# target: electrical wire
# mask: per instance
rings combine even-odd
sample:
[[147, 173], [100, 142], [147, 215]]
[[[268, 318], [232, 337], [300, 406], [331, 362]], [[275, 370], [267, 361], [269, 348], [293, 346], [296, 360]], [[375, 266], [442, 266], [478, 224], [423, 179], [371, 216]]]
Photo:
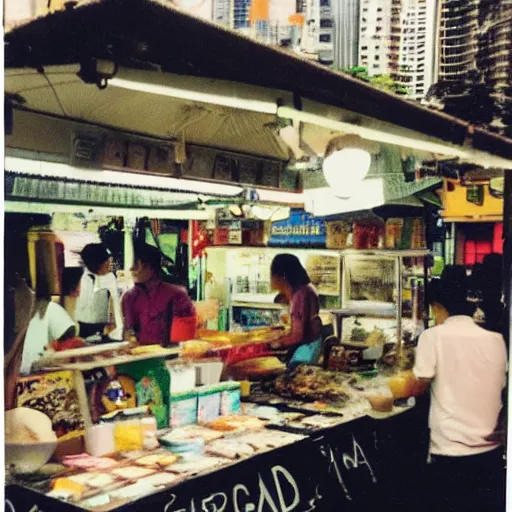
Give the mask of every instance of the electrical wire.
[[51, 89], [60, 108], [64, 116], [67, 116], [67, 113], [62, 104], [54, 86], [51, 82], [43, 68], [42, 73]]

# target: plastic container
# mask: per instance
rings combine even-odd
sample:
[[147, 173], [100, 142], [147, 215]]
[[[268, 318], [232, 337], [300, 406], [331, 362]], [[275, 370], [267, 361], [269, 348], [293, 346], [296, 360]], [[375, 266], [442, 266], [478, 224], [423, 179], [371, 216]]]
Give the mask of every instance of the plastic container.
[[183, 440], [172, 440], [166, 441], [161, 438], [160, 441], [163, 446], [168, 450], [175, 454], [180, 455], [184, 460], [203, 455], [204, 451], [205, 443], [204, 439], [200, 438], [195, 438]]
[[399, 373], [389, 378], [388, 383], [389, 388], [393, 395], [394, 399], [407, 398], [414, 395], [416, 390], [416, 381], [414, 376], [412, 372], [408, 371]]
[[140, 420], [130, 420], [121, 422], [115, 424], [114, 430], [115, 450], [119, 452], [133, 451], [142, 449], [142, 437]]
[[221, 398], [220, 409], [221, 415], [229, 415], [236, 414], [240, 413], [241, 409], [241, 386], [239, 382], [233, 382], [228, 382], [223, 385], [221, 392]]
[[155, 433], [156, 435], [157, 429], [157, 422], [155, 418], [151, 416], [149, 416], [140, 420], [141, 435], [143, 436], [147, 433]]
[[197, 423], [198, 414], [198, 400], [196, 392], [187, 392], [189, 393], [173, 394], [170, 398], [170, 424], [171, 428], [175, 428]]
[[85, 446], [86, 452], [90, 455], [99, 457], [112, 454], [116, 452], [116, 448], [114, 436], [114, 429], [115, 425], [112, 423], [105, 423], [103, 424], [95, 425], [85, 430]]
[[380, 412], [388, 412], [392, 411], [394, 398], [392, 393], [389, 388], [383, 387], [369, 391], [366, 397], [370, 403], [373, 409]]
[[224, 365], [222, 361], [203, 361], [197, 364], [195, 368], [196, 374], [196, 385], [200, 386], [205, 385], [215, 385], [219, 383], [221, 378]]
[[208, 386], [203, 388], [199, 388], [197, 402], [197, 421], [200, 423], [207, 423], [216, 419], [220, 416], [221, 402], [221, 389], [217, 386]]
[[170, 376], [170, 393], [173, 394], [187, 392], [195, 388], [196, 382], [196, 370], [194, 366], [190, 365], [176, 365], [172, 363], [168, 365], [168, 369]]

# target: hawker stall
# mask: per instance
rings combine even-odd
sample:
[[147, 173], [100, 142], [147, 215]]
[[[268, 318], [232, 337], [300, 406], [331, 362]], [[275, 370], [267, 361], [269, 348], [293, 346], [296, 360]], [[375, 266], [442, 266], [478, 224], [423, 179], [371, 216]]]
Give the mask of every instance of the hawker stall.
[[[27, 232], [29, 245], [17, 252], [16, 229], [9, 229], [9, 292], [24, 292], [22, 304], [9, 295], [8, 330], [12, 344], [6, 354], [7, 398], [14, 400], [6, 422], [6, 506], [9, 510], [106, 512], [155, 508], [164, 511], [298, 511], [408, 507], [415, 485], [402, 483], [425, 467], [427, 442], [424, 411], [410, 377], [415, 339], [428, 323], [427, 295], [430, 264], [422, 195], [440, 183], [440, 177], [423, 173], [425, 159], [458, 158], [496, 166], [506, 163], [507, 149], [493, 136], [475, 128], [469, 146], [466, 125], [316, 65], [225, 32], [159, 2], [106, 0], [68, 8], [22, 26], [7, 35], [6, 109], [7, 113], [6, 206], [10, 228], [25, 215], [47, 214], [44, 226]], [[150, 260], [133, 261], [136, 242], [165, 266], [186, 311], [180, 316], [195, 334], [173, 338], [171, 327], [162, 321], [161, 341], [137, 338], [137, 322], [129, 323], [114, 300], [133, 288], [129, 269]], [[104, 309], [118, 313], [93, 319], [100, 302], [90, 301], [80, 322], [92, 330], [92, 336], [66, 338], [53, 331], [34, 349], [19, 376], [27, 324], [36, 318], [36, 329], [56, 301], [71, 313], [77, 289], [64, 287], [60, 277], [65, 267], [80, 267], [78, 252], [86, 268], [86, 289], [94, 292], [108, 273], [108, 293], [103, 294]], [[371, 210], [403, 201], [414, 213], [377, 215]], [[360, 156], [357, 172], [339, 173], [347, 148]], [[88, 265], [83, 245], [101, 243], [110, 247]], [[361, 176], [347, 199], [335, 184], [352, 174]], [[207, 298], [220, 302], [219, 315], [199, 315], [199, 303]], [[301, 283], [292, 283], [287, 271], [290, 262], [303, 273]], [[297, 334], [296, 318], [304, 318], [313, 325]], [[169, 312], [162, 306], [148, 324], [156, 323]], [[67, 319], [61, 331], [74, 330], [74, 322]]]
[[[7, 499], [16, 508], [27, 505], [54, 510], [137, 510], [153, 505], [166, 510], [193, 510], [202, 507], [218, 507], [211, 510], [241, 510], [252, 504], [264, 510], [307, 510], [313, 504], [316, 510], [330, 510], [334, 503], [352, 503], [363, 507], [374, 501], [384, 501], [394, 479], [412, 463], [408, 443], [418, 443], [417, 435], [411, 436], [419, 414], [408, 401], [395, 402], [384, 381], [304, 366], [259, 382], [220, 381], [219, 358], [197, 359], [198, 340], [186, 343], [179, 358], [165, 359], [176, 354], [162, 353], [128, 355], [123, 347], [107, 347], [100, 359], [75, 353], [70, 354], [75, 362], [51, 361], [53, 371], [32, 380], [22, 395], [22, 407], [12, 411], [7, 419], [6, 461], [8, 465]], [[68, 429], [83, 429], [85, 444], [73, 448], [61, 446], [61, 454], [55, 452], [52, 463], [48, 464], [57, 444], [55, 415], [49, 397], [60, 400], [63, 386], [69, 392], [77, 383], [76, 373], [81, 374], [88, 391], [82, 403], [83, 393], [77, 388], [78, 407], [75, 411], [77, 422]], [[394, 461], [404, 459], [400, 469], [391, 471], [391, 454]], [[46, 419], [33, 424], [35, 413]], [[209, 345], [215, 344], [212, 335], [205, 334]]]

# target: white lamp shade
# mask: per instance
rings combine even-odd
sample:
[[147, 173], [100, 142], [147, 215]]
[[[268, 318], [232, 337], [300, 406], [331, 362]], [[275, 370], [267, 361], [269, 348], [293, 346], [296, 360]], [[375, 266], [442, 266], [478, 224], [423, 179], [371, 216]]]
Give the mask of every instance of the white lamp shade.
[[336, 196], [346, 198], [353, 196], [357, 191], [369, 171], [371, 163], [371, 156], [369, 152], [363, 149], [357, 148], [345, 148], [334, 152], [325, 158], [323, 162], [323, 170], [325, 178], [327, 182]]

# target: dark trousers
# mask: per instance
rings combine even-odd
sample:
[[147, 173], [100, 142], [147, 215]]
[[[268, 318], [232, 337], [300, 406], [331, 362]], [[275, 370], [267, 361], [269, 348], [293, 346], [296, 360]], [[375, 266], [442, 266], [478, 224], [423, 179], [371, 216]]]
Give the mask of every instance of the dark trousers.
[[78, 335], [82, 338], [86, 338], [98, 334], [103, 337], [103, 332], [105, 328], [106, 324], [103, 323], [97, 324], [78, 322], [80, 331]]
[[482, 454], [467, 456], [446, 456], [432, 455], [428, 471], [428, 478], [426, 492], [426, 503], [431, 511], [442, 512], [505, 512], [505, 465], [503, 457], [503, 449], [499, 448]]

